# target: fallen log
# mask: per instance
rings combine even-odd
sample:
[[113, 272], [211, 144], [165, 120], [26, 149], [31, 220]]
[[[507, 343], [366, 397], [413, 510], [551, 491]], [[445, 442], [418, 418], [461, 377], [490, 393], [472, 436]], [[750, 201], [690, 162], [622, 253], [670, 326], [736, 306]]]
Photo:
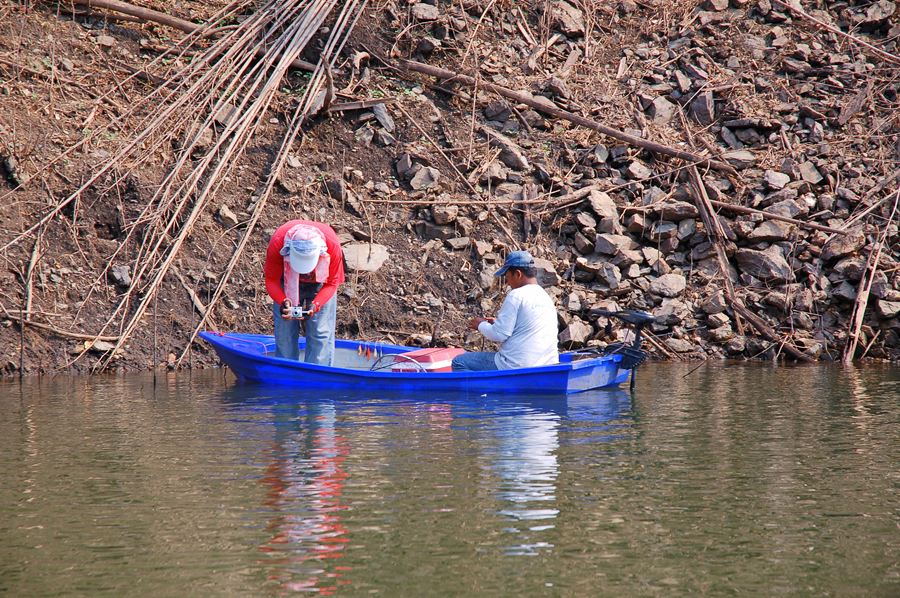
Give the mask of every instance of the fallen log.
[[[171, 15], [150, 9], [139, 7], [117, 0], [71, 0], [72, 4], [92, 8], [98, 8], [117, 12], [135, 17], [145, 22], [153, 22], [179, 30], [190, 34], [206, 27]], [[315, 65], [297, 58], [291, 63], [291, 67], [310, 72], [315, 71]], [[259, 54], [264, 54], [265, 50], [260, 50]]]
[[487, 82], [478, 80], [470, 76], [426, 64], [408, 60], [400, 60], [398, 65], [408, 70], [442, 79], [488, 90], [531, 107], [551, 117], [563, 119], [593, 130], [631, 145], [658, 154], [665, 155], [694, 163], [699, 166], [706, 166], [737, 176], [737, 171], [728, 164], [692, 153], [640, 138], [562, 109], [535, 100], [531, 95]]

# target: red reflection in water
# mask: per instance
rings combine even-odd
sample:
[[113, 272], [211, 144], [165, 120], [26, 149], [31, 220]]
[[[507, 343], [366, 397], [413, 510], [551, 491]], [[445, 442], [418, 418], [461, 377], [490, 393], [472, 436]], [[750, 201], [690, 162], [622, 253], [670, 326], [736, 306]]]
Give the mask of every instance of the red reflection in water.
[[[265, 504], [278, 514], [266, 525], [273, 537], [259, 550], [274, 556], [262, 563], [272, 571], [268, 578], [286, 592], [315, 592], [325, 596], [331, 595], [341, 586], [351, 584], [350, 580], [343, 578], [352, 568], [333, 564], [335, 559], [341, 558], [349, 540], [347, 529], [342, 525], [339, 513], [349, 507], [340, 502], [347, 473], [342, 468], [350, 449], [346, 440], [335, 432], [333, 417], [317, 416], [311, 427], [311, 447], [305, 444], [301, 431], [285, 438], [277, 438], [272, 449], [272, 457], [260, 482], [268, 488]], [[318, 561], [322, 566], [309, 566]]]

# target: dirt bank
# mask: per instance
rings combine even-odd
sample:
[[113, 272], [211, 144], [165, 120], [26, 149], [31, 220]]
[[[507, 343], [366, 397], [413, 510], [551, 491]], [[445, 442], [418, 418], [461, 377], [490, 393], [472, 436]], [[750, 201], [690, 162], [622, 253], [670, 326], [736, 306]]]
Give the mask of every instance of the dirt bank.
[[[123, 347], [110, 354], [150, 287], [131, 283], [144, 267], [159, 267], [142, 245], [165, 215], [145, 209], [178, 154], [178, 146], [159, 147], [138, 167], [108, 173], [40, 226], [34, 226], [119, 151], [140, 121], [119, 118], [157, 86], [166, 65], [153, 62], [184, 33], [157, 24], [110, 18], [113, 13], [75, 16], [47, 2], [0, 7], [0, 164], [3, 171], [0, 240], [6, 267], [0, 274], [0, 370], [6, 375], [90, 369], [106, 358], [110, 368], [169, 367], [185, 354], [183, 365], [196, 367], [216, 363], [204, 344], [186, 345], [221, 279], [228, 274], [224, 296], [214, 305], [209, 328], [266, 332], [272, 325], [261, 273], [267, 236], [284, 220], [301, 217], [329, 222], [351, 246], [372, 243], [385, 247], [389, 257], [380, 267], [356, 259], [339, 296], [339, 336], [396, 342], [480, 345], [463, 331], [467, 318], [496, 310], [503, 295], [490, 276], [506, 250], [525, 247], [541, 259], [542, 279], [558, 300], [563, 347], [603, 343], [605, 322], [590, 310], [613, 305], [646, 309], [657, 315], [653, 343], [657, 358], [839, 358], [854, 337], [857, 357], [897, 359], [900, 354], [900, 275], [896, 204], [900, 158], [898, 23], [894, 2], [850, 2], [828, 9], [812, 1], [801, 14], [769, 1], [711, 0], [698, 6], [693, 2], [495, 2], [380, 3], [366, 10], [338, 61], [333, 81], [340, 107], [308, 122], [233, 272], [226, 267], [244, 235], [307, 75], [295, 70], [286, 77], [263, 124], [196, 221]], [[529, 103], [397, 68], [401, 57], [478, 76], [482, 82], [529, 93]], [[139, 3], [193, 22], [203, 22], [226, 2]], [[731, 166], [730, 172], [688, 163], [626, 140], [649, 141]], [[557, 108], [625, 134], [618, 139], [548, 114]], [[315, 41], [302, 58], [317, 61]]]

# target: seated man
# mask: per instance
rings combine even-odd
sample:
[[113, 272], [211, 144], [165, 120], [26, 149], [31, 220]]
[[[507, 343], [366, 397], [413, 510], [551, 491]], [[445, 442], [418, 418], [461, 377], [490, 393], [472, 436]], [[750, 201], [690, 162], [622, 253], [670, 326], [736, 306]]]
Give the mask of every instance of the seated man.
[[536, 270], [533, 257], [527, 251], [516, 251], [509, 254], [504, 264], [497, 272], [512, 289], [507, 295], [496, 318], [473, 318], [469, 323], [469, 328], [479, 331], [486, 339], [500, 343], [500, 352], [468, 352], [454, 358], [452, 365], [453, 371], [479, 371], [534, 367], [557, 363], [559, 359], [557, 344], [557, 314], [552, 299], [537, 283]]

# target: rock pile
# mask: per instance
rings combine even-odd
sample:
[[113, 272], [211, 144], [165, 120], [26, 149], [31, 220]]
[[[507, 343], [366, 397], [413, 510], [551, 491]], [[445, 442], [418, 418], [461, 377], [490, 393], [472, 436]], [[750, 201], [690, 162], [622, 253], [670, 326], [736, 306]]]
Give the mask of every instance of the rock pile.
[[[867, 287], [870, 309], [859, 339], [872, 356], [900, 348], [900, 273], [897, 218], [892, 197], [899, 178], [892, 168], [900, 166], [900, 138], [895, 114], [900, 84], [877, 82], [876, 74], [888, 65], [834, 34], [822, 34], [780, 2], [767, 0], [709, 0], [687, 15], [692, 29], [654, 30], [651, 41], [623, 47], [617, 79], [624, 93], [636, 100], [636, 122], [624, 130], [638, 137], [683, 141], [717, 155], [736, 169], [736, 177], [707, 173], [701, 180], [711, 201], [751, 208], [740, 214], [723, 206], [717, 217], [724, 231], [728, 273], [721, 273], [714, 240], [703, 223], [686, 173], [635, 148], [613, 143], [563, 143], [558, 154], [548, 157], [545, 133], [562, 129], [529, 106], [485, 99], [474, 127], [490, 149], [490, 159], [465, 174], [494, 200], [526, 203], [535, 197], [592, 189], [568, 209], [554, 209], [552, 199], [540, 206], [556, 237], [541, 248], [563, 280], [553, 289], [563, 308], [561, 342], [571, 348], [598, 341], [607, 322], [591, 318], [591, 308], [616, 306], [646, 309], [658, 317], [652, 331], [664, 338], [667, 351], [722, 356], [773, 356], [780, 344], [760, 337], [730, 309], [723, 277], [728, 275], [739, 299], [786, 340], [813, 358], [838, 357], [848, 337], [850, 312]], [[510, 87], [530, 86], [534, 97], [567, 109], [583, 110], [588, 97], [575, 98], [566, 79], [574, 59], [588, 51], [584, 15], [574, 2], [548, 3], [552, 35], [548, 46], [530, 44], [519, 12], [488, 11], [494, 29], [508, 34], [497, 43], [526, 56], [543, 55], [543, 68], [528, 59], [521, 72], [486, 61], [481, 71]], [[879, 37], [888, 52], [897, 50], [896, 3], [886, 2], [812, 12], [812, 17], [838, 30]], [[419, 56], [435, 56], [470, 42], [464, 26], [484, 9], [467, 2], [445, 6], [416, 5], [412, 17], [431, 22], [428, 49]], [[436, 195], [430, 214], [421, 212], [413, 228], [425, 239], [442, 239], [454, 250], [468, 247], [473, 225], [487, 218], [453, 205], [451, 197]], [[627, 1], [596, 9], [615, 20], [637, 16], [645, 8]], [[472, 253], [482, 272], [497, 266], [497, 245], [481, 250], [477, 241]], [[440, 178], [430, 171], [410, 186], [415, 190], [431, 189]], [[401, 179], [415, 165], [403, 154], [396, 163]], [[869, 126], [875, 123], [884, 143], [872, 144]], [[866, 261], [880, 251], [876, 267]]]

